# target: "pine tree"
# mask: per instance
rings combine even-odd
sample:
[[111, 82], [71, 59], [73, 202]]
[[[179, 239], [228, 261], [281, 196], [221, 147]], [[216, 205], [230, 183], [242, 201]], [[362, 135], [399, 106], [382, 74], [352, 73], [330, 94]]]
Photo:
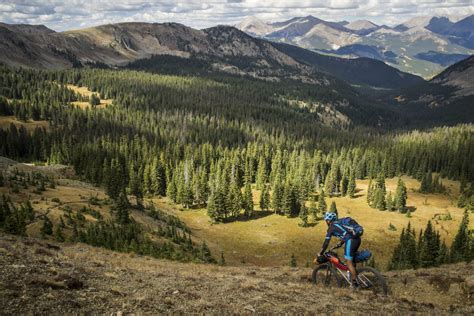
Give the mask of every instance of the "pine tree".
[[43, 225], [41, 229], [41, 233], [43, 237], [46, 235], [52, 235], [53, 231], [53, 225], [48, 216], [44, 216], [44, 218]]
[[321, 190], [321, 191], [318, 198], [318, 210], [321, 215], [327, 211], [327, 206], [325, 198], [325, 194], [323, 190]]
[[399, 244], [395, 248], [393, 252], [391, 260], [389, 264], [389, 270], [407, 269], [411, 269], [416, 268], [418, 264], [417, 251], [415, 236], [415, 232], [411, 230], [411, 224], [409, 223], [406, 229], [403, 227], [400, 237]]
[[385, 196], [386, 195], [385, 180], [383, 174], [379, 174], [377, 178], [374, 190], [373, 197], [372, 207], [376, 208], [382, 211], [386, 209], [386, 205]]
[[300, 205], [300, 209], [299, 216], [301, 220], [301, 222], [299, 225], [299, 226], [304, 227], [308, 227], [308, 210], [304, 203], [301, 203]]
[[394, 201], [393, 201], [391, 192], [390, 190], [387, 194], [385, 201], [386, 199], [386, 209], [389, 211], [393, 211], [394, 209]]
[[349, 179], [348, 178], [345, 174], [342, 178], [341, 183], [341, 195], [345, 197], [348, 192]]
[[211, 191], [208, 201], [208, 205], [207, 209], [208, 215], [214, 222], [221, 222], [225, 220], [226, 214], [226, 197], [222, 189], [219, 187]]
[[142, 183], [143, 181], [140, 174], [139, 170], [132, 165], [130, 168], [130, 173], [129, 177], [130, 181], [129, 186], [130, 190], [130, 194], [134, 195], [136, 199], [137, 205], [141, 210], [143, 205], [142, 202], [143, 198]]
[[318, 208], [316, 196], [312, 196], [311, 198], [309, 210], [309, 213], [312, 217], [314, 222], [316, 222], [319, 220], [318, 215]]
[[432, 173], [428, 171], [422, 179], [420, 187], [420, 192], [424, 193], [428, 193], [432, 192], [432, 184], [433, 186]]
[[194, 192], [194, 198], [196, 203], [201, 206], [205, 206], [208, 198], [209, 192], [207, 173], [205, 169], [201, 166], [197, 172], [197, 175], [193, 177], [193, 184], [192, 184]]
[[263, 189], [266, 184], [268, 180], [266, 163], [265, 159], [266, 158], [262, 155], [259, 160], [257, 171], [256, 186], [257, 190], [263, 190]]
[[375, 194], [374, 205], [378, 210], [383, 211], [386, 209], [386, 204], [384, 192], [382, 189], [378, 188], [377, 187]]
[[217, 195], [216, 190], [211, 190], [211, 193], [208, 198], [207, 207], [207, 214], [210, 219], [214, 222], [219, 222], [221, 219], [218, 208], [217, 203]]
[[291, 217], [299, 215], [300, 205], [294, 186], [288, 181], [285, 184], [284, 188], [283, 201], [283, 209], [287, 217]]
[[263, 187], [260, 197], [259, 205], [261, 210], [264, 211], [268, 210], [268, 209], [270, 205], [270, 195], [268, 185], [265, 184]]
[[330, 196], [339, 194], [339, 190], [338, 171], [338, 167], [335, 160], [331, 166], [331, 168], [326, 177], [324, 187], [325, 192]]
[[466, 210], [463, 217], [456, 235], [451, 246], [450, 258], [452, 262], [457, 262], [469, 260], [471, 252], [470, 247], [469, 222], [469, 216], [467, 210]]
[[130, 205], [126, 195], [125, 192], [121, 192], [115, 204], [116, 214], [116, 221], [120, 224], [127, 224], [130, 222], [129, 211], [128, 209]]
[[374, 189], [372, 181], [370, 178], [368, 186], [367, 195], [366, 200], [367, 198], [367, 203], [370, 207], [371, 206], [373, 205], [374, 197]]
[[438, 257], [439, 249], [439, 240], [437, 240], [437, 236], [435, 231], [434, 231], [432, 226], [431, 221], [428, 221], [427, 225], [424, 231], [423, 237], [423, 241], [422, 246], [420, 251], [419, 249], [420, 255], [420, 267], [430, 267], [436, 265], [436, 258]]
[[54, 236], [56, 240], [56, 241], [60, 242], [64, 242], [65, 240], [65, 239], [62, 232], [62, 228], [58, 225], [57, 224], [55, 231]]
[[272, 203], [272, 207], [275, 213], [278, 213], [282, 211], [283, 207], [283, 200], [284, 188], [281, 182], [282, 180], [281, 176], [277, 173], [272, 189], [272, 195], [271, 199]]
[[297, 262], [296, 258], [294, 254], [292, 254], [290, 258], [290, 267], [297, 267]]
[[394, 202], [395, 209], [401, 212], [405, 212], [406, 211], [407, 191], [406, 187], [404, 183], [400, 177], [398, 181], [395, 195]]
[[155, 158], [153, 165], [152, 172], [152, 183], [153, 183], [152, 187], [155, 194], [162, 196], [165, 196], [166, 192], [166, 176], [164, 160], [164, 156], [161, 156], [160, 160]]
[[337, 204], [333, 201], [332, 200], [330, 208], [330, 212], [332, 212], [336, 214], [338, 217], [338, 211], [336, 205]]
[[205, 242], [204, 242], [201, 247], [200, 254], [200, 258], [206, 263], [216, 263], [216, 259], [214, 259], [209, 248]]
[[[154, 188], [154, 178], [152, 172], [152, 166], [147, 163], [144, 168], [135, 168], [132, 163], [130, 170], [131, 173], [129, 177], [131, 183], [130, 185], [132, 190], [132, 182], [139, 182], [133, 185], [140, 186], [141, 193], [147, 195], [155, 193]], [[140, 175], [137, 174], [139, 169]]]
[[180, 174], [178, 178], [177, 189], [177, 201], [182, 204], [186, 208], [190, 208], [193, 202], [192, 181], [191, 169], [188, 162], [186, 162], [180, 171]]
[[173, 175], [170, 182], [168, 184], [167, 188], [166, 195], [169, 199], [175, 203], [177, 202], [177, 190], [176, 181], [176, 177], [173, 173]]
[[100, 98], [96, 95], [98, 94], [93, 93], [90, 97], [89, 102], [91, 106], [95, 106], [100, 104]]
[[247, 217], [251, 218], [254, 207], [253, 196], [251, 187], [250, 182], [247, 181], [244, 187], [243, 199], [243, 203], [242, 203], [244, 211]]
[[447, 246], [444, 241], [443, 241], [440, 246], [437, 258], [436, 259], [436, 265], [439, 265], [444, 264], [449, 262], [449, 250]]
[[230, 216], [234, 217], [232, 218], [237, 218], [240, 214], [242, 207], [242, 202], [243, 204], [241, 189], [239, 188], [236, 180], [234, 180], [231, 184], [228, 194], [227, 199], [227, 207], [230, 212]]
[[351, 172], [348, 184], [347, 193], [347, 194], [350, 198], [354, 198], [355, 197], [356, 189], [356, 184], [354, 172]]

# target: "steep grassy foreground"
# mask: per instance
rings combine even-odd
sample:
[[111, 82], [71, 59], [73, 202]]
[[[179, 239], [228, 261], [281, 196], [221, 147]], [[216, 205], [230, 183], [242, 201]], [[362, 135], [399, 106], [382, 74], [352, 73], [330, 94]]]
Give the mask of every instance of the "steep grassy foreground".
[[461, 264], [432, 269], [390, 273], [386, 274], [393, 294], [386, 296], [378, 296], [368, 292], [352, 292], [346, 289], [325, 289], [314, 286], [308, 282], [309, 268], [294, 268], [221, 267], [210, 265], [185, 264], [113, 252], [80, 244], [71, 245], [51, 243], [31, 238], [21, 238], [0, 234], [0, 314], [118, 313], [161, 313], [166, 312], [191, 313], [322, 313], [392, 313], [400, 314], [415, 313], [446, 314], [451, 313], [474, 314], [473, 296], [474, 292], [474, 264]]

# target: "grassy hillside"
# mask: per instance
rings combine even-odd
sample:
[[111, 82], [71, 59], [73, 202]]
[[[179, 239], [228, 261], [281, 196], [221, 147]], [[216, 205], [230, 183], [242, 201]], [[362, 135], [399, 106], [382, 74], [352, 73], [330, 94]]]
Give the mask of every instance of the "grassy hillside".
[[396, 313], [405, 314], [470, 314], [474, 312], [472, 301], [474, 286], [472, 279], [473, 264], [460, 264], [430, 269], [389, 273], [385, 274], [391, 289], [391, 296], [379, 296], [366, 291], [354, 292], [344, 289], [316, 287], [308, 282], [310, 268], [297, 268], [221, 267], [213, 265], [185, 264], [127, 254], [121, 254], [80, 244], [57, 244], [29, 238], [18, 238], [0, 234], [0, 305], [4, 314], [44, 313], [49, 314], [115, 313], [120, 314], [194, 313], [217, 314], [250, 313], [345, 314], [349, 313], [364, 314]]
[[[253, 217], [249, 219], [242, 214], [238, 220], [222, 224], [212, 224], [205, 209], [183, 210], [181, 206], [172, 204], [165, 198], [146, 198], [145, 204], [153, 203], [157, 209], [176, 216], [183, 221], [190, 230], [193, 242], [198, 245], [205, 241], [217, 259], [222, 252], [228, 265], [287, 266], [293, 253], [296, 257], [298, 265], [303, 266], [311, 264], [315, 254], [320, 248], [327, 228], [324, 222], [310, 222], [310, 227], [299, 227], [300, 219], [277, 215], [269, 211], [255, 211]], [[372, 250], [375, 256], [378, 268], [384, 269], [399, 238], [401, 230], [410, 222], [417, 231], [425, 228], [427, 221], [431, 220], [443, 239], [450, 245], [459, 225], [464, 210], [454, 206], [455, 199], [459, 194], [459, 182], [444, 180], [444, 184], [448, 189], [449, 194], [424, 194], [412, 191], [419, 188], [419, 181], [403, 176], [409, 190], [407, 203], [412, 215], [411, 219], [398, 212], [379, 211], [368, 206], [366, 200], [367, 180], [357, 181], [358, 191], [354, 200], [346, 197], [328, 199], [328, 204], [332, 201], [336, 202], [340, 216], [352, 216], [365, 228], [362, 247]], [[105, 221], [113, 219], [113, 206], [103, 189], [73, 179], [74, 173], [72, 169], [65, 166], [37, 166], [21, 164], [2, 158], [1, 170], [32, 172], [44, 174], [55, 179], [55, 189], [48, 188], [43, 192], [38, 192], [36, 186], [30, 186], [26, 189], [20, 186], [17, 193], [10, 185], [0, 186], [0, 194], [8, 194], [16, 204], [30, 200], [36, 213], [35, 219], [27, 227], [27, 236], [40, 238], [45, 215], [52, 221], [54, 229], [62, 220], [67, 222], [63, 232], [66, 239], [72, 237], [72, 227], [67, 221], [71, 214], [74, 219], [78, 213], [82, 214], [87, 222], [97, 222], [99, 218]], [[154, 231], [163, 224], [149, 216], [147, 212], [140, 211], [132, 208], [131, 215], [136, 221]], [[387, 190], [395, 191], [397, 179], [388, 179]], [[254, 203], [258, 205], [260, 191], [254, 190]], [[452, 220], [446, 221], [441, 219], [447, 214], [451, 214]], [[397, 230], [388, 230], [391, 223]], [[46, 238], [54, 240], [54, 235]], [[129, 197], [133, 204], [134, 199]]]
[[[181, 211], [165, 200], [155, 200], [156, 204], [161, 208], [173, 213], [180, 218], [203, 239], [208, 240], [210, 246], [214, 253], [224, 252], [227, 262], [233, 265], [249, 264], [267, 266], [275, 266], [288, 265], [292, 254], [296, 255], [298, 264], [302, 266], [311, 263], [322, 244], [327, 227], [323, 221], [311, 223], [310, 227], [303, 228], [298, 225], [301, 221], [298, 217], [290, 218], [270, 212], [255, 212], [254, 218], [250, 220], [243, 216], [234, 222], [222, 224], [211, 224], [205, 210], [187, 210]], [[440, 231], [441, 238], [450, 244], [458, 228], [463, 214], [463, 210], [455, 206], [455, 199], [459, 194], [459, 182], [455, 181], [444, 180], [445, 185], [449, 188], [450, 194], [424, 194], [413, 191], [420, 187], [420, 182], [408, 177], [402, 177], [409, 189], [407, 205], [411, 211], [411, 219], [398, 212], [380, 211], [367, 206], [366, 197], [368, 180], [357, 180], [358, 191], [355, 200], [345, 197], [328, 199], [328, 205], [332, 201], [336, 202], [340, 216], [349, 216], [355, 218], [365, 229], [362, 246], [373, 251], [379, 268], [385, 269], [394, 247], [398, 242], [401, 230], [410, 222], [415, 230], [424, 229], [428, 220], [432, 220], [435, 228]], [[387, 191], [395, 192], [397, 179], [388, 179], [387, 184]], [[258, 205], [260, 191], [254, 191], [254, 203]], [[452, 215], [452, 220], [446, 221], [439, 219], [448, 214]], [[389, 230], [390, 223], [396, 227], [395, 231]]]

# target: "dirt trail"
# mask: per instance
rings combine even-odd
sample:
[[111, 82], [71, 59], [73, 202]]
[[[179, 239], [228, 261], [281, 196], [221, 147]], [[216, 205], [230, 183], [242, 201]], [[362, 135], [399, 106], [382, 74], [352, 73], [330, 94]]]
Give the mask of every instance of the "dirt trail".
[[71, 245], [59, 244], [28, 238], [21, 238], [0, 234], [0, 314], [123, 313], [214, 313], [218, 314], [241, 313], [348, 313], [404, 314], [411, 313], [448, 314], [453, 312], [459, 314], [474, 314], [473, 295], [474, 287], [473, 272], [474, 264], [461, 264], [433, 269], [388, 273], [387, 277], [393, 293], [388, 296], [378, 296], [366, 291], [352, 292], [347, 289], [324, 289], [312, 285], [308, 282], [309, 268], [292, 268], [224, 267], [196, 264], [187, 264], [117, 253], [80, 244]]

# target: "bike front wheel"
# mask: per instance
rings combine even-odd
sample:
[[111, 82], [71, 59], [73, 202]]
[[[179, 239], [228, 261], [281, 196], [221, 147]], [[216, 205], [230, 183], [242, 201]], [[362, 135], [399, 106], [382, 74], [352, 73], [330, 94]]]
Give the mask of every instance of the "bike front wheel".
[[326, 287], [331, 286], [335, 286], [339, 287], [341, 286], [340, 281], [336, 274], [333, 271], [333, 269], [329, 264], [325, 263], [327, 264], [322, 264], [314, 268], [312, 273], [312, 277], [311, 279], [313, 284], [322, 285]]
[[361, 289], [372, 290], [374, 293], [379, 294], [388, 295], [388, 287], [385, 279], [378, 270], [371, 267], [363, 267], [358, 269], [357, 270], [358, 278], [358, 282]]

